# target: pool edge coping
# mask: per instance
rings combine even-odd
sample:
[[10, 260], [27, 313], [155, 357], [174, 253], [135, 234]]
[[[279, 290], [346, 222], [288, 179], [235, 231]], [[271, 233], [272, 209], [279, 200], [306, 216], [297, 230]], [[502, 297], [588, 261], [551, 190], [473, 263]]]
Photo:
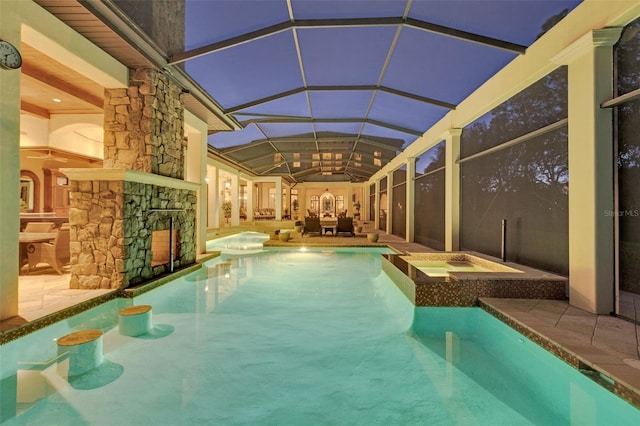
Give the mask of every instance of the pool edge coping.
[[640, 390], [615, 374], [599, 366], [594, 362], [569, 349], [561, 343], [535, 330], [531, 327], [520, 321], [499, 308], [494, 306], [484, 298], [478, 299], [478, 307], [482, 309], [494, 317], [508, 326], [526, 337], [546, 351], [550, 353], [566, 363], [579, 372], [623, 400], [640, 410]]
[[178, 269], [174, 272], [159, 276], [152, 280], [130, 288], [118, 289], [114, 289], [111, 291], [62, 309], [39, 318], [26, 322], [11, 329], [0, 333], [0, 347], [10, 342], [18, 339], [76, 315], [101, 305], [115, 299], [131, 299], [154, 289], [183, 276], [198, 270], [202, 267], [203, 263], [220, 256], [220, 252], [208, 252], [197, 259], [195, 263]]

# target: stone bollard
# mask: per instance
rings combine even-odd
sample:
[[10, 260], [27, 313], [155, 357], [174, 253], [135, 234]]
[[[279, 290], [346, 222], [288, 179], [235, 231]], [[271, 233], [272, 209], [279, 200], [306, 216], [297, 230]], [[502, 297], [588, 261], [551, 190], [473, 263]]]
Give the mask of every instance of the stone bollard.
[[103, 361], [103, 332], [98, 329], [90, 329], [72, 333], [64, 336], [57, 341], [58, 349], [58, 356], [68, 352], [69, 364], [67, 374], [69, 377], [78, 376], [87, 372], [99, 366]]
[[149, 333], [152, 327], [152, 307], [149, 305], [136, 305], [138, 306], [133, 306], [122, 309], [119, 313], [119, 331], [122, 335], [134, 337]]

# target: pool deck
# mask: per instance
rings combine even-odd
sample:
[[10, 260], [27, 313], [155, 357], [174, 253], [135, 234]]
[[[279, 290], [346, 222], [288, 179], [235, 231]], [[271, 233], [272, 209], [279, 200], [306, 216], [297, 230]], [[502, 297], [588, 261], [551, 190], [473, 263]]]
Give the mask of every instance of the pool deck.
[[[482, 308], [499, 318], [594, 379], [640, 408], [640, 313], [635, 316], [636, 324], [627, 320], [608, 315], [594, 315], [572, 306], [564, 300], [513, 299], [483, 298], [479, 301]], [[68, 290], [69, 275], [39, 275], [36, 271], [20, 284], [19, 316], [0, 322], [0, 335], [35, 322], [39, 322], [57, 311], [79, 304], [90, 303], [98, 296], [105, 296], [110, 290]], [[304, 245], [333, 246], [388, 246], [399, 253], [433, 252], [433, 250], [416, 243], [409, 243], [398, 237], [380, 232], [377, 244], [368, 243], [366, 233], [355, 237], [309, 236], [294, 235], [288, 243], [272, 240], [264, 244], [268, 246], [289, 247]], [[640, 312], [640, 299], [632, 301], [631, 309], [635, 312]]]

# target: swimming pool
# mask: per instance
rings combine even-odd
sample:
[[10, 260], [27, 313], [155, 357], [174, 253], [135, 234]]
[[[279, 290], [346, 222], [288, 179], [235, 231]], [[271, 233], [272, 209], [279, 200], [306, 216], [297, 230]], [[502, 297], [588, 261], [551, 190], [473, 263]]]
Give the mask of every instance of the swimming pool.
[[[153, 305], [153, 333], [139, 338], [121, 336], [117, 329], [117, 312], [125, 301], [116, 300], [2, 346], [1, 351], [3, 424], [126, 425], [151, 424], [155, 425], [340, 424], [358, 425], [455, 424], [503, 425], [526, 424], [640, 424], [640, 412], [478, 308], [415, 308], [381, 270], [381, 249], [325, 249], [296, 250], [270, 249], [256, 256], [226, 256], [207, 263], [203, 269], [136, 298], [134, 303]], [[55, 340], [73, 329], [100, 328], [104, 331], [104, 364], [83, 382], [68, 383], [61, 375], [55, 361]]]

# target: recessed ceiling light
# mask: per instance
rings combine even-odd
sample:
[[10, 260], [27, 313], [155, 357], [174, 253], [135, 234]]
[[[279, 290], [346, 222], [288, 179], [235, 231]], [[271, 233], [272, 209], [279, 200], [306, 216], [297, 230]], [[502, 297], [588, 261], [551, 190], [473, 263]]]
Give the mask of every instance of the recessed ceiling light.
[[52, 101], [55, 102], [59, 103], [63, 101], [62, 100], [58, 98], [53, 98]]

